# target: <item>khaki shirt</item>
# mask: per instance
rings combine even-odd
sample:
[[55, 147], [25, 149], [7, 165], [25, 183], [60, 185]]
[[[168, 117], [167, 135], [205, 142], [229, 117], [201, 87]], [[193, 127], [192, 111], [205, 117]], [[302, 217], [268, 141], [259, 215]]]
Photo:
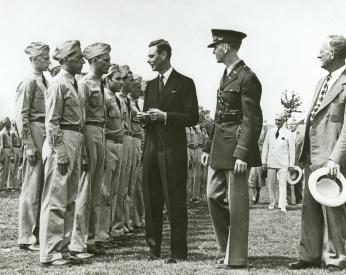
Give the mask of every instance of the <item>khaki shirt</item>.
[[10, 135], [12, 144], [13, 147], [17, 147], [17, 148], [21, 146], [21, 141], [18, 134], [17, 130], [14, 128], [13, 127], [10, 131]]
[[135, 99], [131, 98], [130, 94], [128, 97], [130, 101], [131, 115], [131, 120], [130, 122], [131, 130], [133, 134], [142, 135], [143, 133], [143, 129], [141, 124], [138, 118], [136, 118], [137, 113], [141, 111], [140, 107], [138, 103], [138, 98], [137, 101], [137, 105]]
[[9, 133], [6, 129], [5, 126], [0, 132], [0, 160], [3, 160], [4, 158], [4, 149], [11, 149], [11, 154], [12, 152], [12, 144], [11, 139]]
[[101, 91], [101, 78], [94, 73], [90, 71], [89, 73], [79, 80], [78, 85], [84, 93], [83, 95], [85, 99], [85, 116], [86, 122], [98, 122], [105, 123], [105, 107], [104, 96]]
[[124, 132], [124, 121], [126, 114], [126, 108], [125, 103], [118, 98], [116, 97], [115, 93], [111, 92], [109, 89], [105, 88], [105, 95], [106, 117], [106, 135], [112, 135], [112, 137], [114, 137], [123, 136]]
[[124, 120], [124, 126], [126, 131], [131, 131], [131, 124], [130, 126], [131, 120], [131, 110], [130, 103], [128, 97], [124, 95], [120, 92], [119, 91], [116, 95], [124, 104], [126, 108], [126, 112]]
[[44, 119], [45, 115], [45, 99], [44, 99], [47, 88], [43, 83], [43, 74], [34, 73], [29, 77], [24, 79], [19, 85], [16, 91], [16, 117], [18, 130], [26, 150], [36, 150], [35, 144], [32, 138], [30, 127], [30, 122], [35, 121], [39, 119]]
[[76, 91], [74, 87], [74, 78], [70, 73], [63, 69], [61, 69], [58, 75], [53, 80], [48, 89], [46, 99], [46, 126], [47, 140], [50, 147], [56, 152], [58, 158], [65, 162], [67, 155], [65, 146], [63, 142], [63, 133], [59, 125], [70, 125], [77, 126], [82, 128], [84, 124], [83, 118], [84, 102], [82, 94], [79, 87], [79, 91]]

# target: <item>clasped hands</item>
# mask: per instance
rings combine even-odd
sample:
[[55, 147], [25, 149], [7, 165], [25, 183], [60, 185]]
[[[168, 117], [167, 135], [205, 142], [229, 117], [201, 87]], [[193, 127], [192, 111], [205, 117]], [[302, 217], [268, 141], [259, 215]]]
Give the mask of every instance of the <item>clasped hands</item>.
[[148, 110], [150, 111], [144, 112], [139, 112], [136, 114], [136, 118], [140, 119], [138, 120], [143, 120], [147, 117], [152, 121], [165, 121], [167, 116], [166, 112], [164, 112], [158, 109], [153, 108]]

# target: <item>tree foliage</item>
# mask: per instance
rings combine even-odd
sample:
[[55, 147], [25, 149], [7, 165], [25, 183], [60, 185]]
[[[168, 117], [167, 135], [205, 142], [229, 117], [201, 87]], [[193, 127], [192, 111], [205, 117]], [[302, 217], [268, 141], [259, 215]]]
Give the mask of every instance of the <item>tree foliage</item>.
[[286, 90], [282, 93], [281, 102], [282, 106], [283, 104], [285, 115], [286, 113], [286, 119], [287, 119], [291, 117], [293, 113], [301, 113], [300, 106], [301, 108], [302, 102], [301, 98], [295, 91], [289, 92]]

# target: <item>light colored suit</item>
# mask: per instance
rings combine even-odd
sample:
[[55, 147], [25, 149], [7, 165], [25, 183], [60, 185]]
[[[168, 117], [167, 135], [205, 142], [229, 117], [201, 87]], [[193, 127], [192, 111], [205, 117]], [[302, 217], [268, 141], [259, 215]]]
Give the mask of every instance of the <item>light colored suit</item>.
[[[317, 111], [314, 119], [310, 123], [310, 115], [319, 95], [320, 90], [325, 78], [321, 79], [317, 86], [311, 108], [308, 113], [304, 142], [300, 156], [300, 160], [304, 162], [307, 181], [311, 172], [322, 166], [324, 166], [329, 159], [341, 165], [341, 172], [345, 175], [346, 161], [346, 127], [344, 123], [345, 117], [346, 87], [346, 71], [343, 72], [330, 89], [321, 105]], [[346, 240], [346, 208], [345, 204], [341, 206], [333, 208], [322, 206], [312, 198], [309, 188], [305, 188], [304, 195], [302, 218], [302, 238], [300, 244], [300, 259], [312, 263], [320, 264], [322, 258], [326, 265], [331, 264], [337, 265], [345, 267], [346, 257], [346, 252], [345, 248]]]
[[[268, 131], [263, 144], [262, 153], [262, 163], [266, 163], [268, 168], [268, 185], [270, 201], [270, 205], [275, 206], [278, 200], [278, 205], [281, 210], [285, 210], [287, 202], [286, 198], [287, 190], [287, 179], [288, 167], [293, 167], [295, 160], [295, 145], [293, 136], [291, 132], [287, 129], [283, 127], [279, 129], [279, 134], [277, 138], [276, 135], [278, 128], [276, 127]], [[277, 199], [276, 192], [276, 181], [277, 177], [279, 182], [279, 199]]]

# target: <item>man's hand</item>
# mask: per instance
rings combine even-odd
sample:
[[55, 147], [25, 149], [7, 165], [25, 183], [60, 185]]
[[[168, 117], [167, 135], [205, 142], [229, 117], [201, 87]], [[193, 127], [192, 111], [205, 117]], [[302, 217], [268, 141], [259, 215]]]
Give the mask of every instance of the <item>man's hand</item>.
[[205, 152], [203, 152], [201, 156], [201, 164], [206, 167], [207, 167], [209, 160], [209, 154]]
[[246, 172], [247, 168], [247, 163], [239, 159], [236, 159], [235, 166], [234, 165], [234, 170], [235, 174], [242, 174]]
[[136, 118], [141, 121], [144, 121], [147, 115], [145, 112], [137, 112], [135, 118]]
[[326, 162], [326, 166], [328, 170], [328, 175], [330, 175], [334, 180], [337, 177], [339, 177], [340, 171], [340, 165], [331, 160], [328, 160], [327, 164]]
[[150, 110], [146, 113], [148, 114], [150, 119], [156, 121], [154, 120], [165, 121], [167, 117], [167, 116], [166, 112], [164, 112], [158, 109], [148, 109]]

